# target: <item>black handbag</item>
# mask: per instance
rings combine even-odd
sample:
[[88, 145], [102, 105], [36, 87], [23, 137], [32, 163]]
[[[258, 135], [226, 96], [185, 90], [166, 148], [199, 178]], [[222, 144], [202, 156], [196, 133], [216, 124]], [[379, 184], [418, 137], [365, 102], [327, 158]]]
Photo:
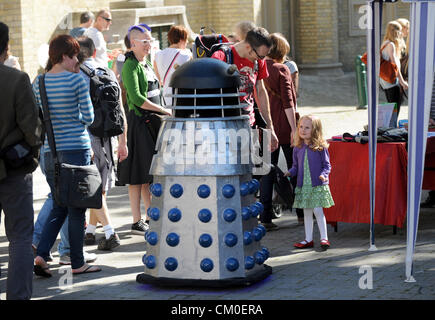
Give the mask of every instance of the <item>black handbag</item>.
[[43, 109], [43, 121], [49, 145], [55, 162], [54, 175], [54, 199], [58, 205], [62, 207], [91, 208], [100, 209], [102, 206], [102, 182], [100, 174], [95, 164], [81, 166], [64, 163], [60, 163], [57, 156], [56, 146], [48, 105], [45, 86], [45, 73], [40, 79], [39, 85], [40, 93]]

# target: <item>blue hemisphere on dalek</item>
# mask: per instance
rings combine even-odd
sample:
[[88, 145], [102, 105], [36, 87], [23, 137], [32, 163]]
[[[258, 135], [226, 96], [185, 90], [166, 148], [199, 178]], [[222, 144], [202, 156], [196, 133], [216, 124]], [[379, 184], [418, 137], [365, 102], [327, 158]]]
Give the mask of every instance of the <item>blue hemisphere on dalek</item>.
[[237, 235], [236, 235], [233, 233], [229, 233], [225, 235], [224, 240], [225, 244], [229, 247], [232, 247], [236, 245], [238, 240]]
[[169, 246], [174, 247], [178, 245], [180, 241], [180, 238], [177, 233], [173, 232], [172, 232], [168, 234], [166, 238], [166, 241]]
[[245, 220], [245, 221], [250, 219], [251, 217], [252, 212], [250, 208], [248, 207], [243, 207], [242, 210], [242, 219]]
[[163, 192], [163, 188], [161, 184], [159, 183], [154, 183], [156, 184], [151, 184], [150, 188], [151, 192], [154, 196], [159, 197], [161, 196]]
[[143, 262], [147, 268], [152, 269], [154, 269], [156, 266], [156, 260], [155, 256], [151, 255], [144, 255], [143, 258]]
[[210, 247], [213, 241], [213, 240], [210, 234], [205, 233], [201, 235], [200, 234], [199, 240], [199, 244], [203, 247], [205, 248]]
[[181, 210], [180, 210], [177, 208], [173, 208], [169, 210], [168, 215], [169, 220], [173, 222], [178, 222], [181, 218], [182, 215]]
[[158, 208], [154, 207], [150, 208], [148, 213], [151, 219], [155, 221], [158, 221], [160, 217], [160, 210]]
[[165, 268], [169, 271], [173, 271], [178, 268], [178, 263], [177, 259], [173, 257], [170, 257], [166, 259], [164, 265], [165, 263]]
[[206, 258], [201, 261], [200, 266], [201, 270], [205, 272], [211, 272], [213, 270], [214, 266], [212, 259]]
[[233, 197], [235, 193], [235, 189], [233, 185], [229, 184], [225, 184], [222, 189], [222, 193], [225, 198], [231, 198]]
[[255, 260], [253, 256], [246, 256], [245, 259], [245, 269], [249, 270], [253, 268], [255, 265]]
[[183, 192], [183, 187], [179, 184], [173, 184], [170, 189], [170, 193], [174, 198], [178, 198], [182, 196]]
[[224, 210], [223, 215], [224, 220], [228, 222], [232, 222], [236, 219], [237, 215], [235, 210], [231, 208], [228, 208]]
[[198, 217], [201, 222], [206, 223], [210, 221], [212, 217], [212, 214], [210, 210], [205, 208], [204, 208], [200, 210], [198, 214]]
[[232, 257], [230, 258], [228, 258], [226, 262], [226, 268], [230, 271], [234, 271], [238, 269], [239, 267], [239, 263], [237, 259]]
[[249, 194], [250, 193], [249, 186], [248, 182], [245, 182], [240, 185], [240, 192], [241, 196], [245, 196]]
[[197, 190], [197, 193], [199, 197], [204, 199], [209, 197], [211, 192], [209, 185], [203, 184], [199, 186]]
[[146, 236], [146, 240], [149, 244], [154, 246], [155, 245], [157, 244], [158, 240], [158, 234], [156, 232], [152, 231], [150, 232], [148, 232]]

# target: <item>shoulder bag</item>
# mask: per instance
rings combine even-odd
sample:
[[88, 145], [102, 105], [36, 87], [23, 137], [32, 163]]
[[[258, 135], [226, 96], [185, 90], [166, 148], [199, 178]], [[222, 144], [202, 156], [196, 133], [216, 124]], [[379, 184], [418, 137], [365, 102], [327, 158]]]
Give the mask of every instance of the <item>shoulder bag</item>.
[[[397, 65], [394, 63], [390, 61], [386, 60], [382, 57], [382, 51], [388, 43], [387, 42], [380, 50], [380, 75], [379, 73], [380, 78], [388, 82], [393, 84], [396, 80], [399, 75], [399, 71]], [[363, 63], [367, 65], [367, 52], [362, 56], [361, 60]]]
[[93, 208], [98, 209], [102, 207], [102, 182], [100, 174], [95, 164], [81, 166], [64, 163], [60, 163], [58, 159], [54, 135], [49, 111], [45, 85], [45, 74], [40, 78], [39, 87], [43, 110], [43, 121], [49, 145], [55, 162], [54, 175], [54, 198], [57, 204], [62, 207], [89, 208]]

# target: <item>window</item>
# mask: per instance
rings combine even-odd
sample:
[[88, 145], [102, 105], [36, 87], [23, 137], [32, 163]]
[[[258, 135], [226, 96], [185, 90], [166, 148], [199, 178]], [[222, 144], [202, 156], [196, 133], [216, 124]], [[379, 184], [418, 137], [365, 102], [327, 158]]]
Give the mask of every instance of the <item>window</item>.
[[162, 50], [166, 48], [169, 47], [169, 44], [167, 36], [168, 32], [169, 31], [171, 26], [169, 25], [165, 25], [167, 26], [153, 26], [152, 29], [152, 36], [159, 41], [161, 51]]

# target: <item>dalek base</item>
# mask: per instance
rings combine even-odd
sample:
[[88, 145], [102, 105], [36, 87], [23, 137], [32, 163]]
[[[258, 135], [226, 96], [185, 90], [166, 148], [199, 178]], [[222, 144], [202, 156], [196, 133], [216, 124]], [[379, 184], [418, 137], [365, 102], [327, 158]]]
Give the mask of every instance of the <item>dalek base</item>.
[[262, 281], [272, 274], [272, 267], [263, 264], [262, 267], [244, 277], [211, 280], [209, 279], [184, 279], [174, 278], [156, 277], [143, 273], [137, 275], [136, 280], [138, 283], [147, 284], [164, 287], [199, 287], [216, 288], [239, 287], [246, 287]]

